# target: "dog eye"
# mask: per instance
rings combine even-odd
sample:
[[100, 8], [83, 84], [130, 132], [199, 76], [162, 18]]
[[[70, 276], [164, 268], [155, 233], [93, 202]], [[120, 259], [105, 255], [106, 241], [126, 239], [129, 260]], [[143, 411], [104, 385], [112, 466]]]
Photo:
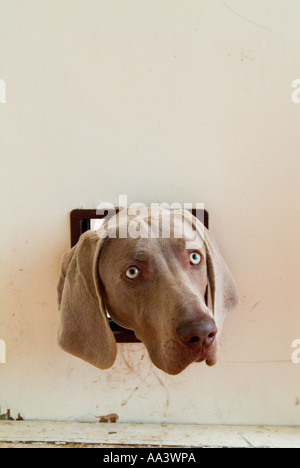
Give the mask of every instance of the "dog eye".
[[190, 262], [191, 264], [196, 266], [200, 264], [201, 262], [201, 255], [197, 252], [192, 252], [189, 257], [190, 258]]
[[126, 277], [132, 280], [134, 280], [138, 278], [141, 272], [140, 271], [137, 267], [133, 266], [132, 266], [128, 268], [125, 273]]

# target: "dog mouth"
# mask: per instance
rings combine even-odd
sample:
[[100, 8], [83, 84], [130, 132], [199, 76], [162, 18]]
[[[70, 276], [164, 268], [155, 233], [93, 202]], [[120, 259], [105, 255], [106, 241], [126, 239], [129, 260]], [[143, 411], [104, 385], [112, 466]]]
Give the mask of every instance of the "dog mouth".
[[200, 358], [195, 360], [194, 362], [199, 363], [205, 361], [206, 365], [210, 367], [214, 366], [217, 362], [217, 360], [216, 356], [211, 356], [206, 358], [200, 357]]
[[174, 354], [177, 355], [178, 363], [180, 362], [187, 366], [193, 363], [198, 363], [205, 362], [208, 367], [214, 366], [217, 362], [217, 339], [215, 333], [211, 338], [201, 342], [201, 340], [197, 336], [191, 337], [188, 341], [184, 342], [177, 342], [177, 347], [173, 348], [169, 347], [170, 357], [171, 355], [174, 361]]
[[175, 350], [170, 347], [167, 354], [164, 354], [163, 365], [158, 365], [153, 361], [155, 365], [163, 370], [168, 373], [173, 375], [177, 374], [181, 372], [190, 365], [194, 363], [204, 363], [209, 367], [214, 366], [217, 362], [217, 346], [214, 342], [210, 347], [206, 348], [204, 347], [197, 350], [197, 352], [190, 350], [180, 348]]
[[189, 347], [173, 339], [161, 341], [160, 346], [154, 346], [153, 342], [149, 343], [146, 339], [144, 342], [149, 354], [151, 360], [156, 367], [169, 374], [174, 375], [178, 374], [190, 365], [194, 363], [198, 363], [205, 362], [207, 366], [212, 367], [217, 363], [217, 339], [209, 346], [202, 346], [196, 349], [192, 347]]
[[217, 362], [217, 346], [215, 341], [212, 345], [207, 348], [203, 348], [199, 351], [197, 356], [196, 357], [193, 361], [193, 362], [198, 363], [204, 362], [205, 360], [206, 365], [210, 367], [214, 366]]

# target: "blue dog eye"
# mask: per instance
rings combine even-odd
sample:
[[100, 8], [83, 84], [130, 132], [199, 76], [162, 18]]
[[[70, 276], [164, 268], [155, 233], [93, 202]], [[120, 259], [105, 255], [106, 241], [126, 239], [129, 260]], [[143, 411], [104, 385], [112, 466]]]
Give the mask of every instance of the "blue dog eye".
[[196, 266], [200, 264], [201, 262], [201, 255], [197, 252], [192, 252], [190, 255], [190, 262], [191, 264]]
[[134, 280], [138, 278], [140, 274], [140, 270], [136, 267], [134, 266], [132, 266], [128, 268], [125, 273], [126, 277], [132, 280]]

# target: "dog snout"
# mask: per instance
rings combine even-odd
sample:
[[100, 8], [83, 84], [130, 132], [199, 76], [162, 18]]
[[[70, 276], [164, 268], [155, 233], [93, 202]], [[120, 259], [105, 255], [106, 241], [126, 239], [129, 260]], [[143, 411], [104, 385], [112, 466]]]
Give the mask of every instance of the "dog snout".
[[203, 316], [200, 320], [194, 321], [186, 321], [180, 324], [176, 329], [177, 335], [181, 342], [191, 348], [195, 349], [206, 348], [210, 347], [213, 343], [215, 339], [217, 332], [217, 328], [213, 319], [208, 316]]

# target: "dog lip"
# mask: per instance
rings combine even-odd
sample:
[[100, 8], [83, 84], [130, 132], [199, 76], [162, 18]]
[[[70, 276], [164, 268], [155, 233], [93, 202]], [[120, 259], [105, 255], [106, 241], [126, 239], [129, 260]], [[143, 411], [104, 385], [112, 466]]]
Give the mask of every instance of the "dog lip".
[[216, 364], [217, 360], [217, 356], [216, 358], [217, 352], [216, 345], [213, 345], [207, 348], [201, 348], [194, 359], [193, 362], [202, 363], [200, 362], [206, 361], [207, 366], [212, 366]]
[[213, 356], [213, 357], [206, 359], [206, 365], [210, 367], [214, 366], [217, 362], [216, 356]]
[[211, 355], [213, 356], [205, 357], [200, 357], [193, 362], [200, 363], [204, 361], [205, 361], [206, 365], [210, 367], [215, 365], [217, 361], [216, 355]]

